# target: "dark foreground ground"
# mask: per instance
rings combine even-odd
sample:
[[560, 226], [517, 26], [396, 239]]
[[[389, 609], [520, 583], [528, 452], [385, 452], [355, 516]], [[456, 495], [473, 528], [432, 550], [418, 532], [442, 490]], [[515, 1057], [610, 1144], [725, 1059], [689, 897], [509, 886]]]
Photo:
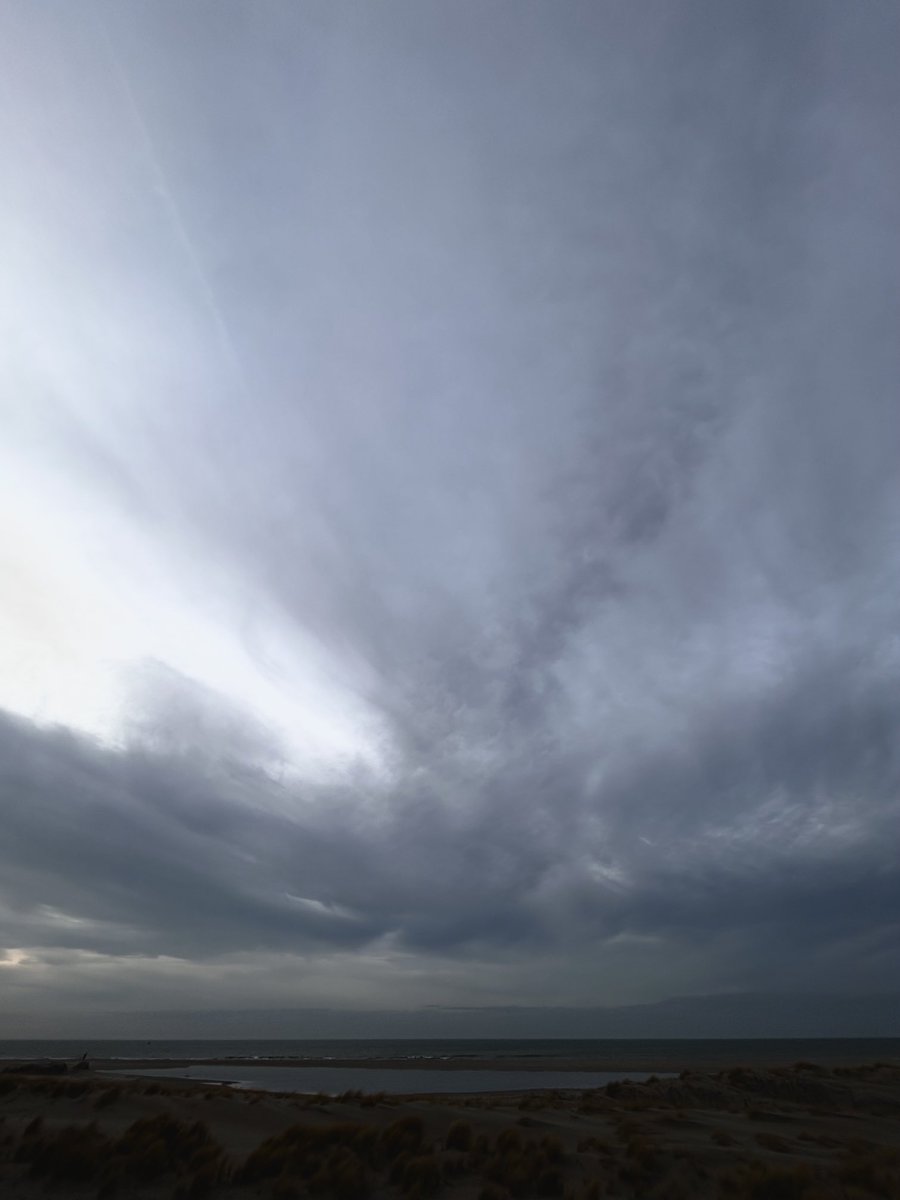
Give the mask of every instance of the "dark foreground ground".
[[638, 1200], [863, 1200], [900, 1198], [900, 1066], [888, 1064], [846, 1067], [797, 1064], [764, 1070], [736, 1068], [715, 1073], [685, 1071], [680, 1077], [642, 1084], [614, 1083], [604, 1089], [461, 1097], [395, 1097], [348, 1093], [338, 1098], [296, 1096], [80, 1072], [57, 1076], [0, 1074], [0, 1197], [133, 1197], [294, 1198], [496, 1200], [538, 1197]]

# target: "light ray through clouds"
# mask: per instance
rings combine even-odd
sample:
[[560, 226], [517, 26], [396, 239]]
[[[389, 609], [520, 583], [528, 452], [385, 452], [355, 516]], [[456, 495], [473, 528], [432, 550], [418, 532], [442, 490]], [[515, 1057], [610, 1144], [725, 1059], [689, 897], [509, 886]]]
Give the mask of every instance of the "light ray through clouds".
[[249, 399], [244, 371], [220, 305], [179, 207], [178, 202], [126, 71], [104, 18], [101, 4], [89, 0], [88, 8], [93, 17], [112, 72], [131, 116], [153, 180], [154, 190], [165, 212], [175, 238], [183, 254], [217, 335], [223, 357], [241, 385], [245, 400]]
[[[346, 702], [335, 698], [327, 660], [315, 643], [295, 631], [289, 639], [272, 623], [265, 642], [305, 661], [302, 677], [273, 685], [251, 660], [233, 626], [263, 605], [229, 580], [213, 556], [198, 564], [175, 542], [163, 546], [153, 525], [129, 519], [129, 508], [145, 506], [147, 475], [168, 464], [147, 456], [144, 449], [168, 422], [175, 431], [190, 396], [178, 384], [172, 398], [173, 342], [166, 337], [182, 312], [199, 306], [219, 342], [227, 396], [236, 385], [246, 407], [250, 402], [232, 339], [100, 10], [88, 5], [96, 20], [95, 59], [114, 81], [107, 99], [125, 98], [124, 125], [132, 124], [141, 150], [134, 179], [158, 206], [190, 279], [187, 289], [178, 270], [158, 296], [134, 273], [121, 281], [136, 288], [135, 304], [118, 315], [87, 286], [66, 296], [70, 309], [59, 323], [55, 351], [62, 365], [41, 363], [42, 386], [27, 378], [28, 339], [51, 318], [52, 252], [29, 262], [14, 246], [7, 277], [10, 315], [34, 291], [30, 328], [7, 343], [10, 376], [3, 403], [8, 437], [3, 449], [7, 567], [2, 694], [8, 708], [46, 722], [59, 721], [115, 740], [122, 735], [121, 704], [134, 691], [128, 677], [144, 659], [166, 663], [217, 692], [237, 697], [280, 731], [287, 748], [309, 767], [317, 760], [372, 752], [371, 739], [345, 714]], [[75, 340], [81, 310], [95, 308], [95, 321], [83, 349]], [[201, 334], [192, 348], [185, 338], [182, 352], [200, 356], [210, 340]], [[140, 328], [142, 317], [161, 334], [155, 346]], [[141, 386], [145, 362], [155, 379], [155, 394]], [[28, 249], [41, 246], [40, 225], [32, 221]], [[33, 284], [36, 268], [45, 267], [42, 298]], [[159, 522], [162, 492], [157, 483], [153, 517]], [[64, 255], [80, 254], [78, 244], [53, 247]], [[114, 467], [112, 496], [102, 470]], [[62, 271], [92, 270], [76, 260]], [[230, 628], [221, 622], [227, 611], [236, 612]], [[50, 248], [56, 231], [51, 226], [43, 234]], [[47, 168], [46, 190], [55, 186]], [[113, 124], [118, 139], [124, 123]], [[231, 588], [226, 601], [215, 596]]]
[[1, 14], [0, 303], [0, 797], [5, 817], [0, 883], [0, 961], [13, 984], [0, 1006], [119, 1008], [265, 1004], [585, 1004], [653, 999], [678, 992], [898, 986], [898, 671], [900, 459], [897, 196], [900, 14], [885, 6], [654, 0], [638, 7], [575, 1], [345, 3], [33, 5], [15, 0]]

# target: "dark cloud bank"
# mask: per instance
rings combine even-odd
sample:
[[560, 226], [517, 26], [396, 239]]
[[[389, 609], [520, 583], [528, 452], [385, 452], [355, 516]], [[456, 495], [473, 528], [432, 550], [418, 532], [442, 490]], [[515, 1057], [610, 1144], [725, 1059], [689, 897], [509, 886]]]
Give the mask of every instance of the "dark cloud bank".
[[[245, 40], [204, 6], [152, 6], [132, 31], [109, 10], [109, 24], [162, 153], [253, 391], [191, 396], [175, 429], [145, 428], [130, 441], [107, 431], [106, 457], [71, 447], [87, 477], [173, 546], [223, 570], [251, 600], [244, 641], [269, 675], [300, 669], [289, 651], [275, 664], [266, 648], [265, 622], [314, 638], [365, 712], [380, 754], [311, 778], [282, 761], [277, 737], [168, 668], [148, 668], [156, 700], [132, 715], [117, 748], [5, 715], [0, 721], [0, 943], [28, 956], [6, 972], [5, 1009], [284, 1008], [322, 1004], [311, 977], [328, 978], [326, 1002], [360, 1008], [444, 1003], [595, 1006], [701, 992], [885, 993], [900, 988], [900, 455], [897, 192], [898, 17], [894, 6], [814, 3], [334, 6], [261, 5]], [[175, 117], [166, 106], [203, 85], [215, 99]], [[242, 961], [255, 976], [259, 1003], [227, 972]], [[892, 1032], [876, 1023], [849, 1014], [847, 1032]]]

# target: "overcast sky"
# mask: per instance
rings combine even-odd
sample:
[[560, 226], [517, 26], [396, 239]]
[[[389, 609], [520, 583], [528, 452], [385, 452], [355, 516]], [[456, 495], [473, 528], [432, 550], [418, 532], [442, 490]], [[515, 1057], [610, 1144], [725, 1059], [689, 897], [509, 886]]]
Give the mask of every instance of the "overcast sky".
[[150, 1009], [621, 1004], [701, 991], [900, 989], [900, 224], [900, 8], [891, 0], [153, 0], [5, 0], [0, 26], [0, 1013]]

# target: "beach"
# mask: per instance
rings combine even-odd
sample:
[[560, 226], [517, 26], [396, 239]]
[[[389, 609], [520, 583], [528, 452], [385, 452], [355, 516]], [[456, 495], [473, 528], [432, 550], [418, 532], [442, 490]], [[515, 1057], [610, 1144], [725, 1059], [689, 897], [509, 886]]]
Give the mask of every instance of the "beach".
[[517, 1091], [513, 1067], [506, 1093], [387, 1095], [351, 1089], [340, 1095], [307, 1095], [141, 1076], [139, 1061], [53, 1075], [6, 1069], [0, 1076], [0, 1194], [30, 1200], [51, 1188], [62, 1196], [271, 1197], [276, 1200], [317, 1195], [345, 1200], [437, 1196], [453, 1200], [498, 1200], [545, 1195], [584, 1200], [600, 1197], [749, 1200], [900, 1196], [900, 1066], [893, 1064], [842, 1066], [801, 1063], [765, 1068], [734, 1067], [713, 1072], [695, 1069], [643, 1082], [613, 1082], [604, 1087]]

